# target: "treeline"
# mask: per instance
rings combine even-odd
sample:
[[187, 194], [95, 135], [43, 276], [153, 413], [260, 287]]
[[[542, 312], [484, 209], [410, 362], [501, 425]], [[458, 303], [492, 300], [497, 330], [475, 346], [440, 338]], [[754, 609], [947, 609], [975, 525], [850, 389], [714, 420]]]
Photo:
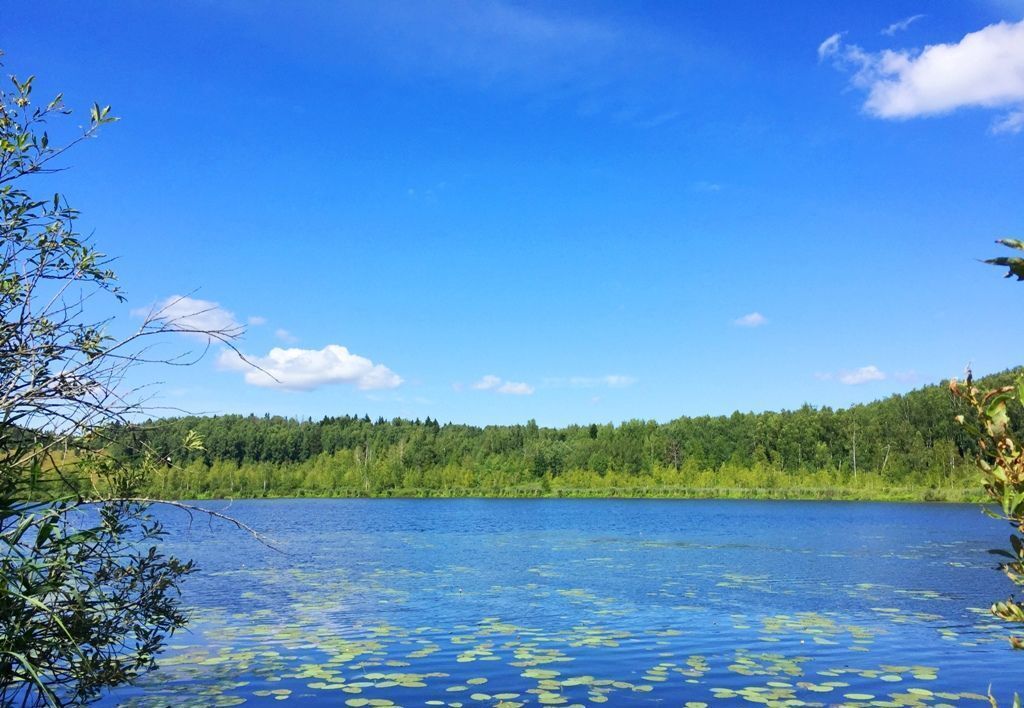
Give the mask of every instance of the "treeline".
[[[580, 496], [741, 496], [968, 499], [979, 493], [972, 441], [953, 420], [960, 411], [945, 383], [846, 409], [802, 407], [797, 410], [683, 418], [662, 424], [646, 421], [545, 428], [531, 421], [523, 425], [477, 427], [431, 420], [378, 419], [356, 416], [326, 417], [318, 421], [266, 416], [184, 417], [151, 421], [121, 440], [128, 456], [153, 453], [165, 463], [147, 480], [151, 493], [180, 498], [287, 496], [445, 496], [468, 495], [511, 496], [573, 495]], [[980, 384], [989, 387], [1012, 384], [1016, 370], [987, 377]], [[181, 452], [181, 440], [192, 430], [203, 439], [203, 449]]]

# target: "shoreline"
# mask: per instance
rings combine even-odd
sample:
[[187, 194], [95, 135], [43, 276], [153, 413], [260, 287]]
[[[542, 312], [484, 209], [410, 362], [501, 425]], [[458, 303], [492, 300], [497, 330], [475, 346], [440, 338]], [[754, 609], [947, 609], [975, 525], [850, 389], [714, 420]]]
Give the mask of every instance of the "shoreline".
[[795, 501], [827, 501], [950, 504], [984, 504], [991, 501], [980, 488], [917, 488], [895, 487], [885, 491], [833, 488], [629, 488], [614, 490], [595, 489], [533, 490], [526, 489], [488, 490], [460, 488], [435, 490], [431, 489], [399, 489], [378, 493], [356, 492], [341, 494], [319, 494], [315, 492], [283, 495], [270, 494], [254, 496], [241, 496], [216, 493], [189, 497], [197, 501], [228, 500], [237, 501], [250, 500], [347, 499], [503, 499], [540, 500], [545, 499], [668, 500]]

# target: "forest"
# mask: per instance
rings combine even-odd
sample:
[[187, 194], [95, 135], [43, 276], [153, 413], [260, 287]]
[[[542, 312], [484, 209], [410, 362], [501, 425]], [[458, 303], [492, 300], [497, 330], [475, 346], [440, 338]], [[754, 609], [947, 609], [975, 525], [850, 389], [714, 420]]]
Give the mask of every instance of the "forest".
[[[971, 501], [982, 498], [973, 442], [953, 420], [961, 409], [944, 382], [867, 404], [838, 409], [805, 405], [797, 410], [679, 418], [663, 424], [644, 420], [547, 428], [530, 421], [525, 424], [483, 427], [426, 420], [385, 419], [348, 415], [301, 420], [271, 416], [233, 415], [157, 419], [114, 435], [120, 452], [130, 457], [154, 456], [163, 463], [144, 481], [147, 493], [164, 498], [227, 498], [329, 496], [572, 496], [880, 499]], [[1019, 368], [988, 376], [977, 382], [984, 387], [1008, 385], [1019, 372]], [[202, 449], [181, 450], [181, 440], [189, 434], [198, 435]]]

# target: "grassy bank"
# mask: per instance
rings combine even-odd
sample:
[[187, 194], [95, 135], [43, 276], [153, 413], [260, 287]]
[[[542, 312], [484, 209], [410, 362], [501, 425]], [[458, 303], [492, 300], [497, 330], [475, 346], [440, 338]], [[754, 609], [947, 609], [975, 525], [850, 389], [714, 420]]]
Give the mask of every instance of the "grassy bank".
[[449, 465], [418, 468], [393, 466], [384, 475], [369, 465], [352, 464], [341, 455], [322, 454], [298, 463], [238, 463], [216, 460], [210, 464], [197, 460], [182, 467], [159, 468], [145, 480], [147, 494], [164, 498], [346, 498], [350, 497], [401, 498], [667, 498], [784, 499], [893, 501], [977, 502], [985, 500], [977, 469], [970, 465], [942, 468], [933, 467], [896, 474], [878, 471], [831, 468], [786, 470], [771, 464], [724, 464], [708, 470], [687, 462], [678, 468], [657, 464], [641, 471], [571, 469], [556, 473], [537, 474], [514, 467]]
[[601, 498], [624, 499], [722, 499], [745, 500], [816, 500], [914, 502], [981, 503], [987, 500], [980, 488], [956, 487], [923, 488], [913, 487], [891, 487], [884, 489], [874, 489], [831, 487], [803, 487], [781, 488], [755, 487], [687, 487], [671, 486], [655, 487], [647, 486], [610, 489], [583, 489], [569, 488], [545, 489], [538, 485], [503, 489], [455, 488], [440, 489], [420, 488], [403, 488], [383, 490], [373, 493], [356, 490], [340, 490], [327, 494], [314, 490], [299, 489], [290, 494], [272, 494], [244, 497], [219, 494], [199, 494], [198, 499], [234, 498], [447, 498], [543, 499], [550, 498], [595, 499]]

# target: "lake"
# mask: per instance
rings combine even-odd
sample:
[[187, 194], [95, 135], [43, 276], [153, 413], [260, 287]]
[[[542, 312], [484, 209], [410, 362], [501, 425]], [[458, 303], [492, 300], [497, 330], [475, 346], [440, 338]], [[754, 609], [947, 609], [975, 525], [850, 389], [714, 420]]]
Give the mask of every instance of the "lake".
[[[252, 500], [232, 503], [226, 512], [263, 531], [285, 552], [274, 552], [233, 528], [165, 509], [171, 552], [196, 559], [202, 570], [187, 581], [184, 592], [194, 616], [189, 630], [176, 634], [156, 673], [103, 699], [104, 705], [249, 705], [412, 706], [736, 704], [748, 701], [771, 705], [981, 705], [990, 684], [1001, 701], [1024, 686], [1024, 654], [1009, 649], [1006, 627], [984, 609], [1012, 589], [986, 550], [1005, 545], [1008, 532], [976, 506], [866, 503], [626, 500], [462, 500]], [[226, 502], [207, 502], [209, 508], [224, 509]]]

